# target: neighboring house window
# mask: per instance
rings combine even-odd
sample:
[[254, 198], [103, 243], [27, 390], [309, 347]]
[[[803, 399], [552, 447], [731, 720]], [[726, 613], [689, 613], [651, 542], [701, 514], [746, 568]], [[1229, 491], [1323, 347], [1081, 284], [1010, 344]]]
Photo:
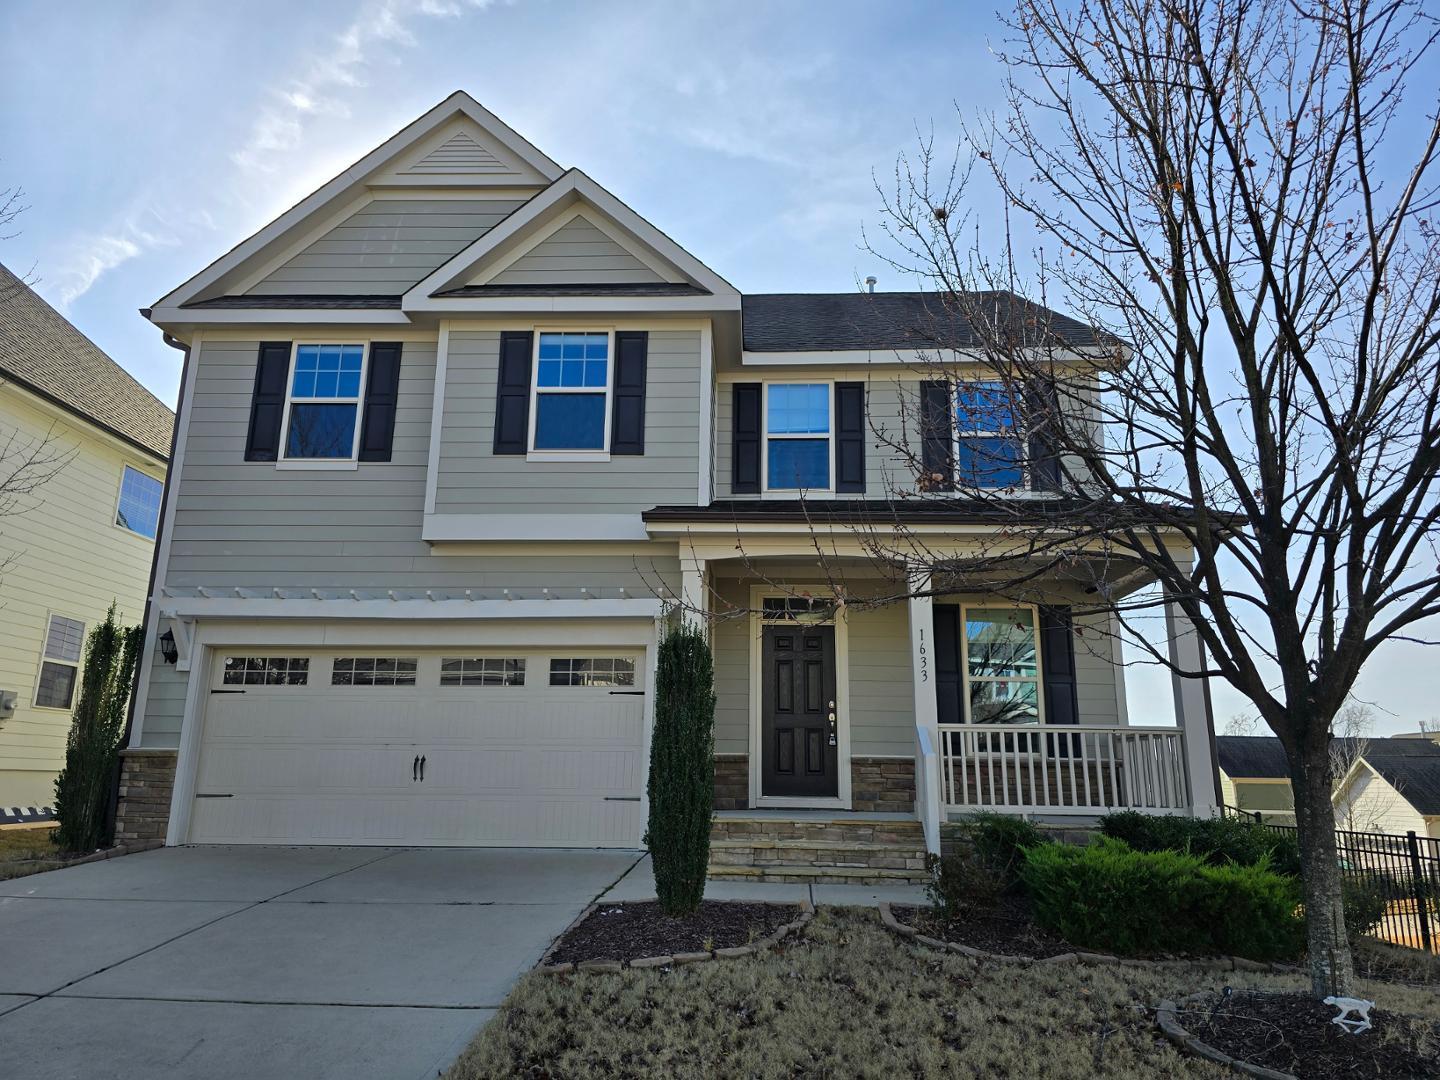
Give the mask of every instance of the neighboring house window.
[[550, 686], [633, 686], [635, 682], [635, 661], [628, 658], [603, 657], [599, 658], [552, 658], [550, 665]]
[[308, 658], [300, 657], [226, 656], [222, 681], [223, 685], [290, 685], [308, 685]]
[[978, 724], [1035, 724], [1040, 718], [1040, 677], [1038, 629], [1035, 608], [971, 607], [963, 608], [964, 670], [967, 694], [968, 722]]
[[604, 451], [608, 449], [610, 369], [610, 337], [606, 332], [564, 333], [538, 333], [532, 448], [536, 451]]
[[526, 661], [522, 658], [443, 658], [441, 664], [440, 686], [524, 686]]
[[416, 686], [417, 662], [414, 658], [348, 657], [334, 659], [332, 671], [332, 685], [343, 686]]
[[365, 349], [362, 344], [300, 344], [296, 346], [289, 388], [284, 455], [287, 459], [308, 460], [353, 460], [356, 456]]
[[1017, 429], [1014, 403], [1005, 385], [999, 382], [962, 380], [957, 383], [955, 412], [956, 422], [956, 445], [955, 460], [958, 486], [976, 488], [1019, 488], [1025, 486], [1023, 441]]
[[35, 701], [36, 707], [71, 709], [84, 644], [85, 624], [78, 620], [52, 614], [49, 619]]
[[831, 451], [830, 384], [807, 384], [771, 383], [766, 385], [765, 420], [766, 484], [767, 490], [829, 490], [831, 486]]
[[157, 535], [163, 485], [161, 481], [129, 466], [124, 466], [116, 519], [116, 525], [153, 540]]

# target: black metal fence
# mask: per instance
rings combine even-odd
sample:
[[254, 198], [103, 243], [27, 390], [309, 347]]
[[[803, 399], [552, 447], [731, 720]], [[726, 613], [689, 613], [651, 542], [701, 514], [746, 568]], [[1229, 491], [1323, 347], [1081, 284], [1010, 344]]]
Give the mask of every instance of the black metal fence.
[[[1345, 879], [1365, 887], [1384, 901], [1384, 913], [1371, 935], [1386, 941], [1440, 955], [1440, 839], [1419, 836], [1412, 830], [1403, 835], [1339, 830], [1336, 834], [1341, 869]], [[1297, 827], [1265, 821], [1260, 813], [1231, 811], [1270, 829], [1295, 838]]]

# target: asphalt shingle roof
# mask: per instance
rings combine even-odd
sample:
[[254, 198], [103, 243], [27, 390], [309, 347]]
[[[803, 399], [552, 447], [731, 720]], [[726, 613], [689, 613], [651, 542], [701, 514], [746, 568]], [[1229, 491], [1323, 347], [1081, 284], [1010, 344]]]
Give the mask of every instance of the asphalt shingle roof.
[[64, 318], [9, 269], [0, 264], [0, 377], [25, 387], [123, 439], [168, 460], [171, 448], [174, 414], [118, 364]]
[[[744, 295], [742, 301], [744, 350], [758, 352], [918, 349], [973, 346], [980, 342], [973, 325], [960, 313], [958, 300], [930, 292], [854, 292], [827, 294], [788, 293]], [[1072, 318], [1005, 292], [967, 293], [964, 305], [980, 304], [994, 325], [1008, 327], [1020, 341], [1055, 342], [1081, 347], [1113, 342], [1110, 336]]]
[[1422, 815], [1440, 815], [1440, 746], [1427, 739], [1373, 739], [1364, 750], [1364, 759]]

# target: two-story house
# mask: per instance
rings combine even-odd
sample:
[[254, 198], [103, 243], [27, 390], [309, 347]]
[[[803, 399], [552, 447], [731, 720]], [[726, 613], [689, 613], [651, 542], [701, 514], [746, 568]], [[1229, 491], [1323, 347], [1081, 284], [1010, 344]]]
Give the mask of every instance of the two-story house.
[[[959, 553], [997, 523], [956, 503], [890, 498], [915, 483], [883, 432], [936, 415], [924, 437], [951, 469], [980, 441], [1015, 456], [997, 482], [1036, 498], [1022, 439], [979, 414], [975, 384], [923, 382], [909, 328], [920, 294], [745, 295], [582, 172], [561, 167], [465, 94], [456, 93], [145, 312], [185, 353], [180, 428], [119, 815], [122, 838], [164, 834], [168, 842], [638, 846], [642, 833], [656, 644], [668, 604], [715, 612], [717, 809], [901, 817], [920, 822], [933, 849], [942, 816], [981, 804], [1031, 813], [1092, 814], [1114, 805], [1206, 814], [1215, 804], [1203, 686], [1177, 681], [1178, 726], [1149, 726], [1127, 706], [1112, 637], [1068, 613], [1077, 585], [1057, 578], [1046, 604], [897, 588], [914, 568], [875, 559], [864, 534], [882, 514], [901, 513], [905, 530]], [[1065, 725], [1065, 738], [1012, 737], [1016, 724]], [[1176, 630], [1174, 648], [1194, 650], [1194, 638]], [[940, 408], [905, 407], [913, 392]]]
[[128, 626], [141, 621], [153, 557], [174, 420], [173, 413], [8, 268], [0, 265], [0, 824], [51, 819], [55, 780], [63, 764], [73, 709], [80, 694], [85, 640], [113, 603]]

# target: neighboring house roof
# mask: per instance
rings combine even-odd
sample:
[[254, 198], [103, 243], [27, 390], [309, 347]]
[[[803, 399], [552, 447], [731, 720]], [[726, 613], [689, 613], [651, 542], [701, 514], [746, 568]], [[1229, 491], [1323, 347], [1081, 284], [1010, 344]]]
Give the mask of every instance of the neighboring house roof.
[[1363, 759], [1393, 787], [1422, 815], [1440, 815], [1440, 745], [1424, 740], [1373, 739], [1363, 751]]
[[1216, 737], [1217, 759], [1221, 770], [1232, 779], [1259, 778], [1289, 779], [1290, 771], [1283, 747], [1278, 738], [1261, 736], [1238, 736], [1222, 735]]
[[[978, 345], [981, 340], [970, 321], [957, 308], [958, 304], [932, 292], [851, 292], [830, 294], [798, 293], [744, 295], [742, 303], [743, 349], [753, 352], [962, 348]], [[1058, 341], [1066, 345], [1089, 346], [1115, 342], [1108, 334], [1008, 292], [967, 293], [965, 305], [983, 305], [997, 324], [1015, 332], [1018, 341]]]
[[0, 264], [0, 378], [14, 381], [83, 419], [168, 462], [175, 414], [8, 269]]

